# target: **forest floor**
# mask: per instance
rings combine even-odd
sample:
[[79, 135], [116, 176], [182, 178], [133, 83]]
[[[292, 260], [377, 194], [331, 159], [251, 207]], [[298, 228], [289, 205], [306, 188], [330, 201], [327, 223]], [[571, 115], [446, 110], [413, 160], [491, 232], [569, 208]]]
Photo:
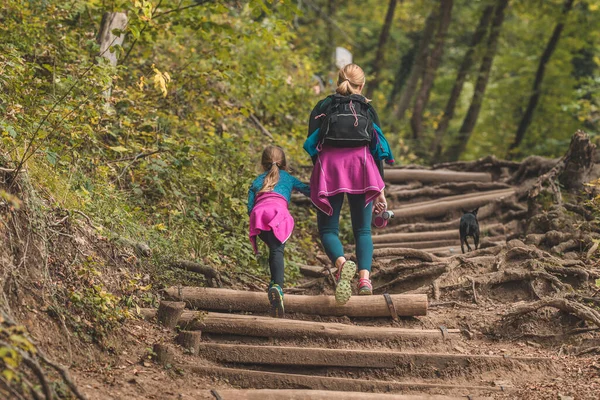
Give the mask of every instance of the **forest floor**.
[[[587, 182], [600, 176], [600, 165], [592, 158], [586, 166], [572, 166], [578, 143], [573, 143], [566, 156], [557, 161], [532, 157], [519, 163], [488, 158], [468, 163], [455, 163], [425, 168], [410, 166], [386, 171], [388, 201], [396, 216], [385, 229], [374, 230], [373, 298], [383, 299], [382, 293], [428, 296], [427, 315], [409, 317], [354, 317], [290, 312], [271, 329], [267, 312], [255, 311], [257, 304], [231, 306], [228, 293], [204, 306], [180, 287], [163, 293], [165, 299], [186, 301], [188, 308], [237, 314], [189, 313], [179, 318], [179, 329], [203, 331], [199, 357], [173, 344], [178, 331], [157, 325], [153, 310], [139, 310], [147, 318], [131, 318], [104, 339], [102, 347], [82, 343], [42, 310], [27, 305], [27, 296], [20, 296], [22, 305], [12, 304], [17, 318], [52, 359], [68, 366], [83, 396], [92, 399], [135, 399], [368, 398], [425, 399], [483, 398], [506, 399], [597, 399], [600, 392], [600, 286], [600, 263], [597, 251], [600, 240], [600, 225], [594, 203], [595, 186], [559, 193], [553, 182], [585, 173]], [[331, 295], [335, 289], [324, 254], [308, 255], [304, 273], [309, 275], [287, 291], [287, 297]], [[462, 254], [458, 237], [459, 220], [464, 210], [477, 209], [482, 239], [480, 249]], [[252, 289], [239, 282], [229, 288], [259, 291], [267, 289], [259, 279]], [[213, 271], [203, 270], [207, 286], [218, 286]], [[166, 347], [168, 358], [156, 361], [156, 343]], [[360, 332], [371, 326], [376, 330], [362, 338]], [[329, 395], [321, 390], [346, 391]]]

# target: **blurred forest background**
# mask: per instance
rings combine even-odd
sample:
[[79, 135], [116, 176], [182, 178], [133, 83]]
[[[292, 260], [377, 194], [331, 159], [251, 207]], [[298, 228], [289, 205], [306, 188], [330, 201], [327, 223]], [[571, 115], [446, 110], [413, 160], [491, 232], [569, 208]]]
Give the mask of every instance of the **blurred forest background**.
[[[5, 202], [20, 207], [15, 182], [25, 175], [31, 192], [28, 207], [59, 215], [79, 212], [91, 218], [98, 233], [108, 238], [125, 237], [150, 243], [153, 261], [142, 268], [165, 285], [174, 273], [164, 265], [176, 257], [200, 261], [219, 269], [266, 272], [253, 255], [247, 239], [246, 193], [256, 173], [261, 149], [270, 142], [284, 147], [297, 174], [307, 181], [310, 159], [302, 150], [309, 112], [319, 99], [332, 91], [335, 78], [333, 52], [337, 46], [348, 49], [367, 74], [367, 96], [372, 99], [401, 164], [473, 159], [491, 154], [499, 158], [519, 159], [532, 154], [554, 157], [564, 154], [574, 130], [583, 129], [595, 138], [600, 129], [598, 90], [600, 86], [600, 0], [464, 0], [390, 1], [290, 0], [272, 1], [140, 0], [4, 0], [0, 13], [0, 167], [9, 173], [1, 192]], [[289, 244], [288, 280], [298, 275], [293, 261], [302, 262], [318, 248], [313, 239], [314, 210], [297, 207], [295, 240]], [[102, 290], [103, 282], [94, 271], [103, 267], [86, 260], [81, 275]], [[62, 294], [84, 307], [82, 287], [72, 284]], [[127, 291], [122, 289], [113, 300], [118, 305]]]

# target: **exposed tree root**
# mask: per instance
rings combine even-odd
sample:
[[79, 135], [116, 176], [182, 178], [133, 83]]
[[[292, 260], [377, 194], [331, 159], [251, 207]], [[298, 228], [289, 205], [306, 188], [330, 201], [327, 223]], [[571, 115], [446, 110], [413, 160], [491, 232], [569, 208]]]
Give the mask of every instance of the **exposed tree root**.
[[407, 275], [398, 277], [386, 283], [376, 287], [373, 290], [375, 291], [383, 289], [396, 284], [413, 280], [434, 275], [440, 274], [446, 271], [447, 265], [443, 264], [434, 264], [427, 268], [411, 273]]
[[181, 260], [170, 263], [172, 267], [186, 270], [201, 274], [205, 277], [207, 282], [210, 287], [216, 287], [214, 286], [222, 287], [222, 282], [221, 277], [218, 271], [211, 267], [194, 262], [190, 261]]
[[544, 307], [553, 307], [576, 316], [582, 320], [591, 322], [600, 328], [600, 313], [597, 311], [580, 303], [561, 298], [557, 298], [555, 299], [545, 299], [532, 303], [517, 307], [516, 309], [506, 314], [504, 318], [508, 319], [518, 317], [537, 310]]
[[385, 248], [383, 249], [375, 249], [373, 253], [373, 258], [379, 258], [399, 256], [406, 258], [412, 258], [424, 261], [430, 262], [439, 261], [439, 258], [427, 252], [415, 249], [399, 248]]

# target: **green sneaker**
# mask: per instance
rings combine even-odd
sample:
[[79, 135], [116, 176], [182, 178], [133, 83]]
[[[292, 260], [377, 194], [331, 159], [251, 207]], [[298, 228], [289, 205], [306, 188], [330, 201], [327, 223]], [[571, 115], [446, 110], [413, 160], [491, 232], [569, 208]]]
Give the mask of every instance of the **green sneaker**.
[[338, 272], [337, 279], [337, 284], [335, 292], [335, 299], [338, 305], [343, 305], [348, 302], [351, 297], [352, 293], [351, 285], [351, 281], [355, 275], [357, 270], [356, 264], [354, 262], [347, 260], [342, 266]]
[[279, 285], [275, 283], [270, 283], [268, 291], [268, 297], [270, 304], [270, 315], [275, 318], [284, 318], [284, 305], [283, 300], [284, 294], [282, 289]]

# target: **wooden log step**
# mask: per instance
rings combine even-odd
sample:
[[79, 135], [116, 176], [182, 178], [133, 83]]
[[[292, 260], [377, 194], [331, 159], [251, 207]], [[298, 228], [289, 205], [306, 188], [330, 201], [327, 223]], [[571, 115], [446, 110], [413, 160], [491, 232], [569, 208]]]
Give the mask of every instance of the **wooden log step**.
[[222, 363], [257, 364], [276, 366], [346, 367], [369, 368], [404, 368], [411, 371], [418, 371], [422, 369], [433, 370], [438, 374], [445, 375], [445, 371], [450, 370], [452, 375], [456, 373], [456, 368], [468, 368], [472, 370], [488, 370], [502, 368], [513, 371], [519, 370], [523, 365], [540, 364], [546, 367], [552, 363], [549, 359], [536, 357], [508, 357], [488, 355], [474, 355], [435, 353], [406, 353], [390, 351], [358, 350], [319, 348], [309, 348], [278, 346], [265, 346], [234, 344], [200, 343], [199, 353], [203, 358]]
[[390, 243], [405, 242], [428, 241], [438, 240], [459, 239], [459, 235], [458, 224], [455, 229], [440, 231], [405, 233], [396, 233], [373, 235], [373, 243]]
[[385, 169], [385, 181], [392, 183], [399, 183], [417, 181], [425, 183], [467, 182], [470, 181], [481, 182], [492, 182], [492, 176], [490, 173], [468, 172], [460, 172], [448, 170], [405, 169]]
[[[455, 226], [451, 229], [436, 231], [414, 232], [391, 233], [379, 234], [373, 236], [373, 243], [393, 243], [406, 242], [429, 241], [454, 239], [459, 240], [460, 237], [459, 232], [459, 222], [457, 221]], [[480, 224], [480, 232], [494, 231], [503, 226], [504, 225], [498, 223], [496, 224], [486, 225]]]
[[454, 246], [460, 246], [460, 239], [448, 240], [419, 241], [415, 242], [402, 242], [380, 243], [374, 243], [374, 249], [393, 248], [401, 248], [422, 249], [422, 250], [441, 247]]
[[405, 392], [409, 390], [417, 390], [421, 391], [442, 389], [446, 393], [467, 395], [498, 392], [508, 390], [509, 388], [498, 386], [468, 385], [457, 385], [434, 383], [373, 380], [304, 375], [220, 367], [191, 365], [186, 367], [190, 371], [204, 376], [224, 378], [242, 388], [271, 389], [298, 389], [327, 390], [357, 392]]
[[[204, 333], [222, 334], [259, 337], [284, 338], [316, 337], [346, 340], [378, 340], [382, 341], [389, 340], [436, 340], [451, 339], [460, 335], [460, 329], [448, 329], [444, 335], [440, 329], [409, 329], [405, 328], [360, 326], [343, 324], [283, 319], [248, 315], [228, 314], [206, 312], [185, 311], [177, 324], [184, 330], [200, 330]], [[153, 319], [156, 313], [156, 309], [142, 309], [141, 314], [148, 319]]]
[[408, 208], [415, 206], [422, 206], [436, 204], [441, 201], [446, 201], [465, 200], [477, 197], [484, 196], [492, 196], [496, 194], [499, 195], [516, 190], [513, 188], [506, 188], [502, 189], [494, 190], [490, 191], [469, 193], [449, 196], [442, 197], [437, 199], [429, 200], [420, 202], [408, 203], [403, 204], [397, 207], [397, 209], [401, 209]]
[[395, 218], [390, 219], [390, 224], [398, 224], [404, 219], [418, 217], [439, 217], [445, 215], [449, 212], [454, 211], [474, 209], [496, 200], [514, 195], [517, 191], [514, 189], [509, 189], [500, 193], [487, 194], [474, 197], [456, 199], [451, 197], [461, 197], [455, 196], [439, 199], [434, 203], [425, 205], [415, 204], [405, 208], [394, 209]]
[[[439, 395], [423, 395], [371, 393], [351, 392], [320, 390], [292, 389], [212, 389], [218, 394], [222, 400], [342, 400], [443, 400], [466, 400], [462, 397]], [[200, 399], [214, 400], [216, 396], [210, 391], [201, 394]]]
[[[391, 248], [409, 248], [432, 252], [432, 249], [449, 248], [458, 248], [460, 252], [460, 238], [453, 239], [427, 241], [405, 242], [374, 243], [374, 249]], [[479, 248], [491, 247], [503, 242], [506, 240], [506, 236], [502, 235], [482, 238], [480, 240]], [[472, 249], [474, 249], [473, 239], [469, 236], [468, 241]]]
[[[258, 313], [266, 313], [270, 306], [266, 293], [234, 290], [194, 287], [172, 287], [165, 290], [167, 297], [186, 302], [190, 307], [210, 311], [240, 311]], [[286, 313], [299, 313], [326, 316], [371, 317], [383, 317], [390, 316], [390, 311], [384, 297], [380, 295], [376, 296], [353, 296], [346, 304], [341, 306], [336, 303], [334, 296], [311, 296], [287, 294], [284, 297], [284, 305]], [[390, 296], [398, 316], [417, 316], [426, 315], [427, 309], [427, 297], [420, 295], [408, 295], [394, 294]]]

